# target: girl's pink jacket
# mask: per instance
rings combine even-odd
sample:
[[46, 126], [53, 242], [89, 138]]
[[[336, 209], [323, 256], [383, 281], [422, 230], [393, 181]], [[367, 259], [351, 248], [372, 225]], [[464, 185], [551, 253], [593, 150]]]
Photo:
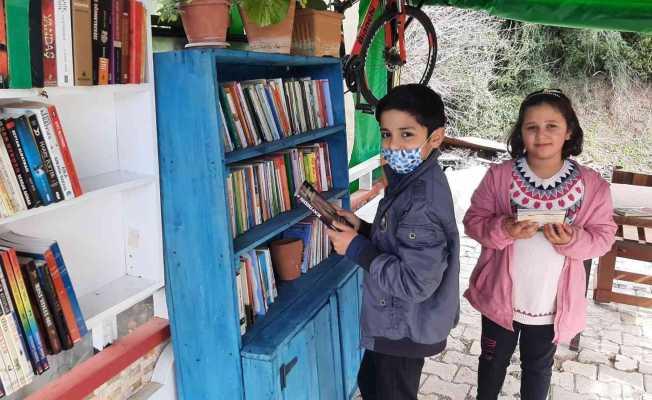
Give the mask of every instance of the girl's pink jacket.
[[[474, 308], [486, 317], [508, 330], [513, 330], [512, 284], [513, 268], [513, 240], [502, 227], [504, 219], [512, 214], [508, 189], [512, 178], [512, 166], [514, 161], [510, 160], [491, 167], [472, 197], [471, 205], [464, 218], [465, 233], [482, 245], [481, 255], [471, 276], [469, 286], [464, 295]], [[616, 225], [613, 220], [613, 209], [609, 184], [593, 170], [580, 166], [585, 191], [581, 207], [572, 226], [573, 236], [568, 244], [554, 246], [555, 250], [565, 258], [557, 293], [557, 307], [554, 325], [555, 332], [554, 343], [567, 342], [584, 329], [586, 309], [584, 260], [598, 257], [609, 251], [615, 239]]]

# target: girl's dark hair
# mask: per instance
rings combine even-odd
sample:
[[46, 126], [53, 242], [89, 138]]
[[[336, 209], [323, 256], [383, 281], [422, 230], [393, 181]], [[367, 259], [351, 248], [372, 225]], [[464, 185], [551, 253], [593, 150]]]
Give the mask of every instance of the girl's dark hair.
[[570, 139], [565, 142], [562, 151], [562, 159], [581, 154], [583, 143], [583, 132], [576, 114], [572, 106], [571, 100], [559, 89], [544, 89], [529, 94], [523, 101], [520, 107], [518, 119], [507, 139], [507, 147], [512, 158], [519, 158], [525, 154], [525, 149], [522, 138], [522, 128], [524, 116], [528, 108], [542, 104], [546, 104], [554, 108], [562, 114], [566, 121], [568, 129], [571, 133]]
[[396, 110], [406, 112], [414, 117], [418, 123], [428, 129], [428, 134], [445, 125], [446, 121], [444, 108], [444, 104], [439, 94], [427, 86], [422, 84], [404, 84], [393, 88], [380, 100], [376, 106], [375, 113], [376, 120], [380, 123], [380, 118], [383, 112], [390, 110]]

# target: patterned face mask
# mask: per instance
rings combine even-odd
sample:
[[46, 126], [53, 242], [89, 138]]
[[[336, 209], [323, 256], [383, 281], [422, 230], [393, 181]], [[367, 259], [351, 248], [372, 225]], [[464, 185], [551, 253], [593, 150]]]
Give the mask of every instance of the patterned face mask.
[[422, 145], [413, 149], [404, 149], [398, 150], [386, 149], [382, 149], [381, 153], [383, 157], [388, 163], [392, 170], [399, 174], [406, 174], [415, 170], [423, 161], [420, 152], [422, 147], [427, 143], [430, 138], [430, 134]]

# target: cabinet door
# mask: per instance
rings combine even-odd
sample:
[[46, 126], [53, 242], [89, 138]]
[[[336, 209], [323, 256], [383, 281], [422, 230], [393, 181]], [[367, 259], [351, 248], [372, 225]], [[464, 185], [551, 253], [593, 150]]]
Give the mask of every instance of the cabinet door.
[[339, 322], [342, 363], [342, 375], [346, 398], [350, 398], [357, 386], [357, 375], [360, 364], [362, 353], [360, 346], [360, 326], [359, 321], [361, 309], [361, 294], [362, 272], [358, 269], [337, 291], [337, 298]]

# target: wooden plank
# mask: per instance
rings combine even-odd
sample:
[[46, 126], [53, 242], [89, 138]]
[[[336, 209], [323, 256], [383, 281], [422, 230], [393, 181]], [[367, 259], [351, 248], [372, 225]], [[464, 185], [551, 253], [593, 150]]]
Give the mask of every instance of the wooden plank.
[[637, 283], [639, 284], [652, 285], [652, 276], [637, 273], [629, 272], [625, 271], [615, 270], [614, 276], [614, 280], [620, 280]]
[[92, 394], [94, 390], [121, 372], [134, 362], [165, 341], [170, 337], [169, 321], [155, 317], [136, 329], [128, 335], [118, 340], [104, 350], [78, 365], [64, 375], [53, 381], [36, 392], [28, 396], [25, 400], [81, 400]]
[[626, 225], [635, 226], [639, 227], [652, 228], [652, 218], [648, 217], [626, 217], [618, 215], [614, 215], [613, 217], [616, 224], [621, 225]]
[[239, 399], [243, 397], [241, 366], [239, 353], [240, 333], [232, 261], [230, 230], [227, 215], [228, 206], [224, 187], [225, 177], [221, 124], [218, 120], [217, 107], [216, 64], [211, 51], [184, 51], [155, 54], [156, 103], [163, 217], [166, 295], [173, 335], [177, 391], [180, 399]]
[[443, 143], [446, 145], [474, 150], [485, 151], [496, 153], [506, 153], [507, 151], [506, 145], [502, 143], [480, 138], [470, 137], [452, 137], [446, 136]]
[[628, 259], [632, 259], [642, 261], [652, 261], [652, 246], [645, 244], [641, 244], [636, 241], [629, 241], [625, 240], [623, 241], [616, 241], [614, 245], [617, 251], [617, 257], [623, 257]]
[[610, 296], [611, 300], [612, 301], [617, 303], [643, 307], [652, 308], [652, 298], [640, 297], [616, 292], [612, 292]]
[[288, 342], [287, 349], [281, 356], [280, 363], [287, 365], [294, 363], [293, 367], [286, 375], [285, 379], [286, 387], [282, 392], [283, 400], [308, 399], [319, 399], [318, 390], [318, 381], [316, 367], [316, 357], [314, 344], [315, 334], [315, 329], [312, 320]]
[[361, 289], [358, 282], [358, 275], [362, 273], [360, 272], [351, 277], [346, 283], [337, 290], [340, 337], [340, 342], [342, 357], [342, 373], [344, 381], [345, 396], [354, 391], [357, 386], [357, 375], [361, 360], [360, 337], [360, 315], [361, 305], [359, 293]]
[[337, 319], [333, 319], [332, 309], [337, 307], [337, 301], [334, 295], [331, 295], [330, 300], [314, 318], [313, 323], [315, 327], [315, 341], [314, 341], [316, 360], [316, 368], [318, 395], [315, 399], [331, 399], [335, 400], [342, 399], [343, 395], [341, 379], [341, 369], [336, 367], [340, 366], [339, 334], [337, 338], [333, 337], [334, 330], [337, 334]]
[[615, 267], [616, 255], [616, 244], [613, 245], [611, 250], [603, 256], [599, 258], [597, 273], [595, 281], [594, 300], [598, 302], [610, 302], [609, 294], [612, 290]]

